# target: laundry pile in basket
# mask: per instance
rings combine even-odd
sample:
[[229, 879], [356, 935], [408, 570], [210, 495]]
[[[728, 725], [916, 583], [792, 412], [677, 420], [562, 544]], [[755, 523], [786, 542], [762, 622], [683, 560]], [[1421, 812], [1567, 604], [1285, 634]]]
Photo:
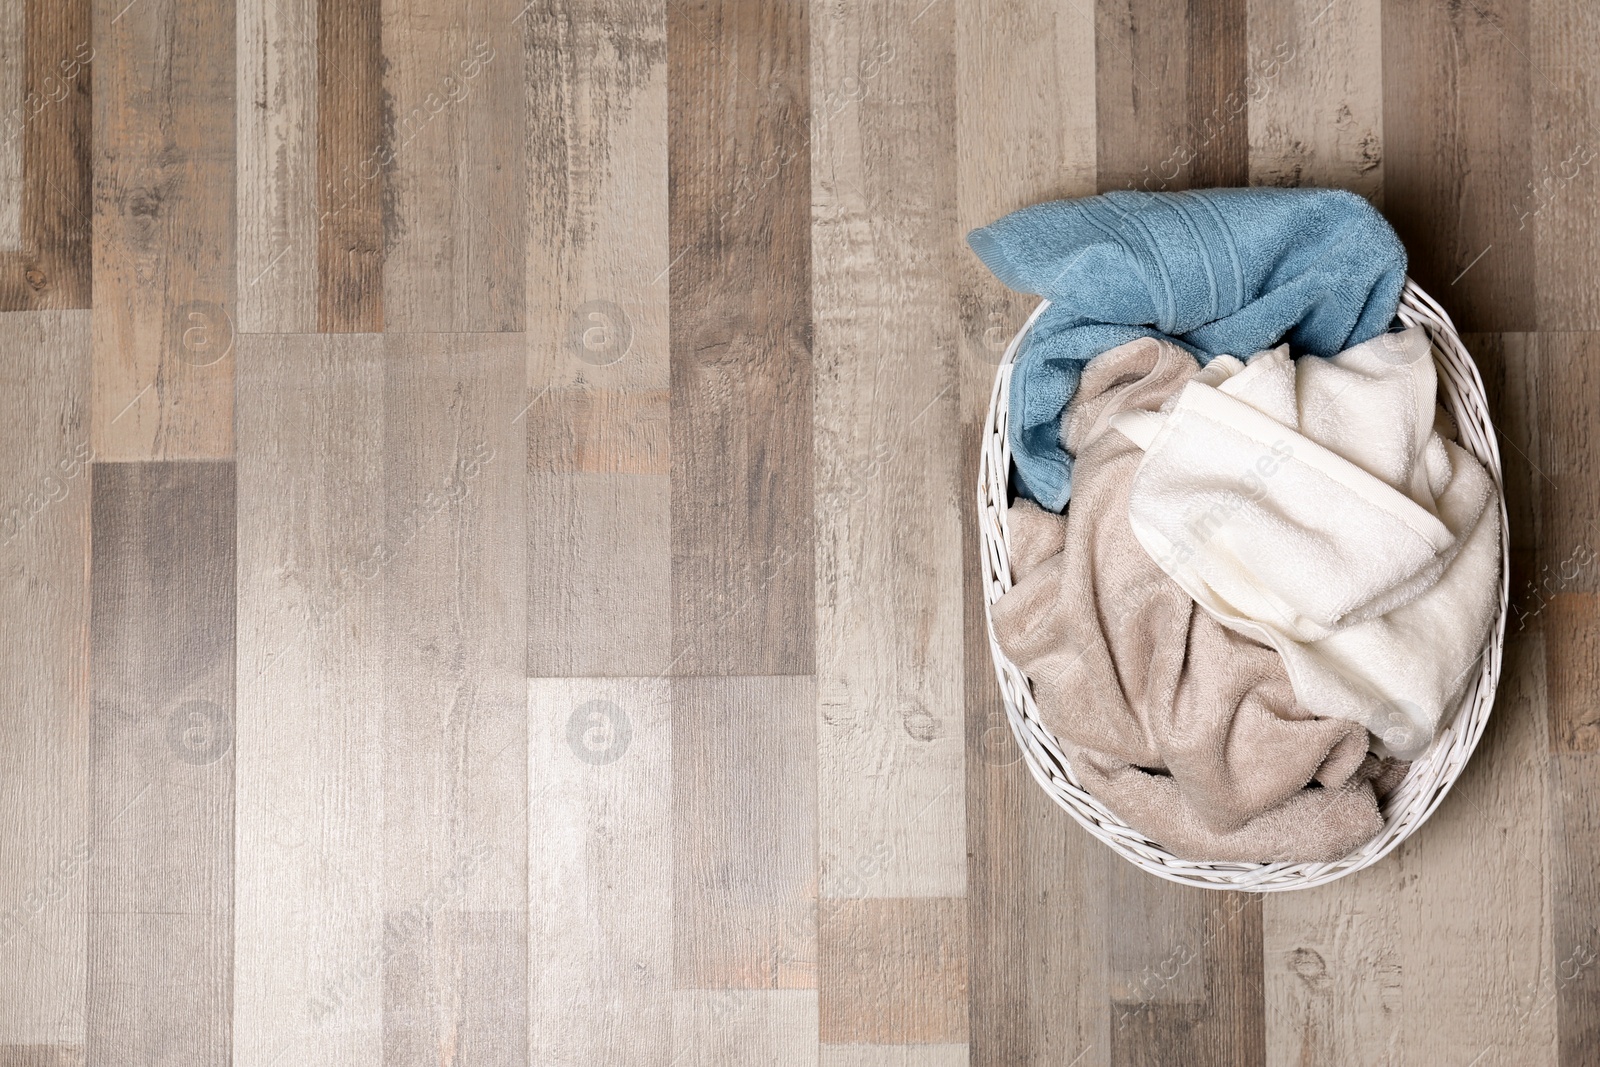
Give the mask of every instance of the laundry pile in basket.
[[1081, 785], [1123, 821], [1180, 858], [1216, 861], [1335, 861], [1380, 831], [1379, 803], [1446, 724], [1480, 655], [1498, 603], [1500, 511], [1493, 481], [1459, 444], [1438, 393], [1429, 337], [1395, 321], [1406, 265], [1404, 248], [1383, 217], [1358, 195], [1330, 190], [1230, 189], [1179, 193], [1118, 192], [1025, 208], [969, 235], [970, 245], [1004, 284], [1050, 301], [1021, 345], [1011, 381], [1009, 436], [1018, 495], [1007, 512], [1012, 585], [991, 610], [996, 642], [1029, 679], [1043, 722], [1055, 734]]

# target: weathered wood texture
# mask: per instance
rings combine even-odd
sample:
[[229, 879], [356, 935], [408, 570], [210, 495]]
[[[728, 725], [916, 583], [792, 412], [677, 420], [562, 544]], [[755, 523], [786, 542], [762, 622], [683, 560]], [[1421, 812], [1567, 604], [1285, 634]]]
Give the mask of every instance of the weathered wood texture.
[[7, 427], [5, 473], [0, 478], [0, 726], [0, 906], [0, 1005], [0, 1046], [82, 1046], [85, 1036], [86, 886], [98, 843], [90, 810], [88, 655], [88, 572], [90, 505], [89, 393], [90, 339], [88, 312], [0, 313], [0, 423]]
[[763, 5], [724, 0], [688, 0], [668, 6], [667, 32], [670, 296], [673, 671], [685, 675], [810, 675], [815, 667], [811, 273], [811, 152], [806, 117], [811, 108], [808, 4], [792, 0]]
[[97, 455], [108, 460], [213, 459], [231, 457], [235, 311], [235, 7], [227, 0], [139, 2], [94, 0], [93, 267], [95, 343], [94, 443]]
[[159, 1061], [196, 1066], [228, 1060], [232, 1049], [235, 786], [235, 481], [232, 462], [96, 463], [93, 469], [91, 590], [89, 623], [90, 763], [94, 848], [88, 876], [86, 1059], [91, 1063]]
[[[91, 274], [92, 155], [90, 142], [94, 48], [90, 28], [91, 0], [22, 0], [21, 37], [7, 41], [7, 70], [20, 76], [20, 95], [0, 103], [4, 110], [0, 128], [16, 161], [12, 166], [12, 195], [21, 195], [14, 207], [15, 241], [0, 242], [0, 310], [90, 308]], [[17, 7], [14, 0], [11, 17], [15, 25]]]

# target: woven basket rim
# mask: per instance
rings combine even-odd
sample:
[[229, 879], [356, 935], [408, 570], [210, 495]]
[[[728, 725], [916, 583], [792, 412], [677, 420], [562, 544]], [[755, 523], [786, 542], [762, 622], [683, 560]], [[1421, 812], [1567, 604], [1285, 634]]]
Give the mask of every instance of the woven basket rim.
[[982, 442], [977, 485], [980, 559], [989, 643], [1008, 720], [1028, 768], [1041, 787], [1091, 834], [1141, 869], [1172, 882], [1203, 888], [1265, 892], [1287, 891], [1325, 884], [1378, 862], [1430, 818], [1465, 767], [1487, 724], [1500, 674], [1509, 601], [1509, 540], [1501, 458], [1481, 376], [1447, 313], [1409, 277], [1402, 292], [1398, 316], [1406, 326], [1421, 325], [1428, 331], [1439, 379], [1439, 400], [1457, 423], [1459, 444], [1481, 461], [1496, 486], [1501, 516], [1501, 563], [1499, 607], [1475, 674], [1448, 724], [1382, 805], [1383, 828], [1376, 837], [1340, 860], [1330, 863], [1278, 863], [1198, 862], [1179, 859], [1128, 826], [1080, 787], [1058, 743], [1041, 721], [1027, 679], [996, 643], [991, 607], [1011, 585], [1006, 507], [1012, 463], [1007, 433], [1010, 378], [1017, 349], [1049, 302], [1042, 300], [1011, 341], [996, 372]]

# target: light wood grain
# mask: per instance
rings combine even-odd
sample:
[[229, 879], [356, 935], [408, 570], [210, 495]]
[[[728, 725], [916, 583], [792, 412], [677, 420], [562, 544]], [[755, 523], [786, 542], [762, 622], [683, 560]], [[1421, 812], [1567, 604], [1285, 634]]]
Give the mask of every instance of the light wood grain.
[[817, 1020], [817, 993], [809, 990], [719, 991], [685, 991], [675, 994], [673, 1019], [674, 1067], [743, 1067], [750, 1064], [765, 1067], [812, 1067], [818, 1063]]
[[0, 310], [88, 308], [90, 304], [91, 154], [91, 63], [95, 55], [90, 32], [90, 0], [25, 0], [23, 94], [16, 120], [23, 164], [20, 215], [20, 250], [0, 252]]
[[1548, 989], [1540, 992], [1555, 1002], [1548, 1007], [1536, 1001], [1540, 1011], [1553, 1011], [1558, 1032], [1560, 1064], [1583, 1064], [1600, 1046], [1600, 905], [1600, 806], [1594, 784], [1600, 777], [1600, 759], [1593, 753], [1557, 755], [1552, 765], [1554, 810], [1552, 814], [1552, 957], [1555, 962]]
[[390, 913], [385, 927], [384, 1036], [383, 1063], [431, 1065], [442, 1061], [465, 1064], [528, 1064], [528, 1003], [526, 994], [527, 914], [525, 907], [505, 911], [459, 910], [447, 907], [423, 919], [415, 908]]
[[968, 1036], [967, 988], [968, 929], [964, 898], [859, 898], [822, 900], [818, 918], [818, 984], [821, 1040], [833, 1044], [961, 1044]]
[[528, 668], [548, 675], [599, 676], [616, 673], [649, 677], [664, 674], [672, 664], [670, 633], [665, 625], [670, 603], [670, 486], [667, 474], [535, 474], [529, 481], [530, 525], [528, 611]]
[[236, 188], [237, 326], [241, 332], [309, 332], [317, 330], [318, 153], [316, 136], [319, 122], [317, 0], [246, 0], [236, 8], [237, 51], [235, 137], [237, 160]]
[[1537, 324], [1541, 330], [1594, 330], [1600, 327], [1600, 256], [1600, 232], [1592, 208], [1600, 188], [1600, 143], [1596, 139], [1595, 117], [1600, 106], [1600, 82], [1592, 55], [1600, 44], [1600, 12], [1592, 5], [1572, 0], [1535, 0], [1528, 5], [1527, 62], [1531, 96], [1532, 167], [1512, 207], [1520, 234], [1532, 231], [1535, 250]]
[[1382, 5], [1384, 211], [1409, 250], [1409, 274], [1444, 306], [1461, 330], [1516, 331], [1535, 327], [1533, 231], [1520, 227], [1515, 205], [1530, 179], [1531, 127], [1528, 7], [1519, 1], [1475, 0], [1449, 6], [1388, 1]]
[[820, 1050], [819, 1067], [965, 1067], [969, 1062], [969, 1048], [965, 1045], [835, 1045], [823, 1044]]
[[93, 468], [90, 646], [90, 758], [95, 846], [88, 884], [86, 1059], [93, 1063], [161, 1061], [175, 1065], [208, 1064], [228, 1059], [231, 1047], [234, 865], [235, 485], [231, 462], [97, 464]]
[[521, 27], [513, 21], [524, 4], [508, 0], [381, 0], [385, 144], [379, 158], [384, 170], [383, 322], [391, 332], [510, 332], [524, 329], [526, 152], [522, 104], [524, 71]]
[[1537, 336], [1538, 422], [1541, 436], [1536, 460], [1542, 486], [1539, 502], [1540, 571], [1531, 577], [1537, 588], [1548, 594], [1557, 591], [1600, 592], [1600, 560], [1592, 558], [1600, 549], [1600, 484], [1594, 474], [1600, 467], [1600, 333], [1541, 333]]
[[[527, 301], [529, 325], [529, 385], [532, 393], [579, 386], [624, 397], [666, 389], [670, 380], [668, 345], [668, 149], [666, 22], [668, 5], [660, 0], [588, 0], [564, 5], [532, 5], [517, 17], [530, 45], [527, 73], [531, 209], [527, 259]], [[625, 419], [596, 427], [612, 435], [628, 433]]]
[[759, 678], [673, 678], [672, 711], [674, 974], [678, 989], [816, 989], [816, 769], [815, 682], [807, 677], [779, 676]]
[[386, 336], [384, 346], [383, 540], [372, 548], [382, 586], [383, 814], [384, 954], [382, 972], [385, 1063], [432, 1063], [459, 1038], [462, 1063], [518, 1064], [527, 1062], [527, 692], [524, 672], [526, 481], [521, 465], [524, 358], [521, 336], [487, 334]]
[[267, 1067], [276, 1062], [350, 1066], [378, 1061], [382, 1052], [383, 883], [383, 723], [381, 666], [371, 648], [382, 619], [382, 582], [365, 561], [383, 537], [383, 341], [382, 337], [248, 336], [241, 338], [238, 375], [239, 609], [236, 838], [234, 1062], [244, 1067]]
[[1600, 753], [1600, 595], [1587, 592], [1558, 592], [1551, 595], [1543, 606], [1544, 622], [1545, 668], [1550, 694], [1550, 718], [1551, 750], [1553, 754]]
[[24, 31], [24, 0], [3, 0], [0, 4], [0, 252], [18, 250], [22, 247], [22, 195], [24, 172], [22, 127], [27, 111], [24, 98], [26, 51]]
[[82, 1046], [85, 1034], [85, 885], [96, 845], [89, 814], [87, 647], [90, 494], [88, 313], [79, 311], [0, 315], [0, 423], [6, 426], [0, 512], [0, 807], [0, 952], [7, 963], [0, 972], [0, 1046]]
[[531, 675], [658, 675], [671, 666], [669, 419], [666, 32], [665, 3], [597, 2], [560, 6], [533, 5], [519, 17], [531, 45], [528, 73], [532, 206], [527, 271], [529, 391], [536, 401], [527, 415], [531, 488], [528, 669]]
[[233, 4], [220, 0], [180, 4], [167, 0], [126, 5], [125, 0], [95, 0], [94, 224], [95, 358], [94, 440], [97, 455], [109, 460], [209, 459], [232, 456], [233, 352], [235, 328], [235, 29]]
[[540, 1064], [672, 1065], [673, 971], [672, 743], [669, 683], [664, 679], [531, 679], [529, 684], [530, 778], [534, 790], [530, 809], [531, 997], [531, 1060]]
[[1265, 1064], [1266, 1059], [1263, 1004], [1261, 898], [1257, 895], [1196, 890], [1155, 879], [1125, 863], [1115, 863], [1108, 881], [1108, 971], [1111, 1005], [1110, 1064], [1154, 1064], [1172, 1059], [1193, 1064]]
[[1595, 547], [1600, 541], [1600, 505], [1593, 486], [1596, 463], [1595, 334], [1539, 334], [1534, 371], [1539, 377], [1537, 458], [1544, 468], [1539, 487], [1537, 568], [1518, 589], [1522, 601], [1519, 623], [1532, 626], [1544, 645], [1543, 681], [1548, 705], [1552, 787], [1550, 858], [1553, 969], [1538, 1005], [1554, 1014], [1561, 1064], [1582, 1063], [1600, 1043], [1600, 890], [1595, 873], [1600, 867], [1600, 808], [1593, 787], [1600, 733], [1596, 704], [1600, 689], [1600, 602]]
[[670, 486], [667, 451], [668, 409], [666, 390], [594, 389], [582, 385], [540, 390], [524, 417], [528, 426], [529, 514], [527, 669], [536, 676], [664, 676], [672, 667], [670, 630]]
[[1426, 974], [1412, 974], [1401, 949], [1400, 933], [1409, 920], [1402, 910], [1399, 865], [1384, 862], [1332, 885], [1293, 893], [1267, 895], [1262, 904], [1267, 1062], [1315, 1066], [1343, 1064], [1400, 1064], [1402, 1057], [1406, 1019], [1404, 996], [1409, 984], [1427, 985]]
[[84, 1051], [81, 1045], [2, 1045], [0, 1049], [0, 1067], [84, 1067]]
[[727, 0], [683, 0], [668, 9], [670, 289], [671, 299], [673, 658], [675, 673], [718, 675], [810, 675], [814, 668], [812, 369], [811, 344], [810, 148], [804, 118], [811, 106], [807, 4], [792, 0], [763, 6]]
[[[955, 227], [954, 85], [944, 75], [954, 31], [953, 11], [933, 8], [915, 23], [869, 5], [818, 16], [812, 25], [814, 410], [820, 876], [822, 896], [961, 896], [966, 887], [960, 646], [961, 537], [957, 494], [959, 453], [955, 267], [964, 252]], [[923, 147], [915, 157], [891, 149], [890, 131], [902, 132]]]
[[1401, 975], [1402, 1063], [1447, 1062], [1532, 1065], [1557, 1063], [1555, 1013], [1536, 1008], [1554, 970], [1548, 860], [1550, 783], [1547, 760], [1547, 695], [1542, 672], [1541, 637], [1535, 630], [1507, 643], [1500, 697], [1474, 759], [1422, 832], [1400, 845], [1395, 862], [1401, 923], [1398, 932]]
[[1323, 0], [1294, 0], [1288, 4], [1252, 0], [1248, 5], [1249, 59], [1244, 88], [1248, 106], [1249, 180], [1251, 185], [1350, 189], [1381, 206], [1383, 185], [1382, 0], [1349, 0], [1330, 4]]

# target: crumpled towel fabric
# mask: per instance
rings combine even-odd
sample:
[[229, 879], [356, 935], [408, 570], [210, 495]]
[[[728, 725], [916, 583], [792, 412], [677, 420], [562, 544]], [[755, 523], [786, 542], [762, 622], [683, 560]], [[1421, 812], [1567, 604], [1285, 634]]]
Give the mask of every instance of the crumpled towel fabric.
[[1405, 249], [1381, 214], [1356, 194], [1337, 190], [1250, 188], [1161, 193], [1123, 191], [1026, 207], [968, 235], [969, 245], [999, 279], [1014, 290], [1041, 295], [1052, 302], [1030, 330], [1011, 379], [1009, 434], [1019, 488], [1049, 510], [1061, 512], [1071, 495], [1073, 458], [1060, 424], [1087, 362], [1096, 355], [1141, 336], [1167, 336], [1204, 362], [1218, 353], [1249, 353], [1286, 340], [1299, 352], [1328, 356], [1384, 332], [1395, 316], [1406, 270]]
[[1483, 467], [1455, 442], [1436, 402], [1437, 380], [1428, 336], [1418, 327], [1369, 341], [1332, 357], [1291, 360], [1286, 346], [1253, 356], [1247, 365], [1231, 357], [1217, 358], [1185, 386], [1167, 412], [1124, 413], [1112, 425], [1145, 450], [1128, 500], [1130, 526], [1150, 557], [1213, 617], [1281, 653], [1300, 704], [1314, 714], [1360, 722], [1396, 757], [1413, 760], [1433, 742], [1445, 713], [1453, 709], [1482, 650], [1497, 606], [1500, 525], [1497, 491]]
[[1368, 759], [1366, 731], [1348, 721], [1315, 719], [1295, 699], [1279, 655], [1232, 632], [1204, 612], [1139, 546], [1128, 523], [1128, 494], [1142, 454], [1130, 440], [1108, 428], [1118, 411], [1156, 409], [1199, 371], [1194, 357], [1170, 342], [1142, 338], [1107, 352], [1089, 365], [1069, 416], [1072, 445], [1079, 458], [1077, 493], [1067, 515], [1051, 514], [1022, 498], [1007, 512], [1013, 586], [992, 608], [995, 640], [1029, 678], [1044, 722], [1061, 742], [1082, 785], [1121, 819], [1182, 858], [1219, 861], [1332, 861], [1376, 835], [1381, 825], [1372, 780], [1383, 765]]

